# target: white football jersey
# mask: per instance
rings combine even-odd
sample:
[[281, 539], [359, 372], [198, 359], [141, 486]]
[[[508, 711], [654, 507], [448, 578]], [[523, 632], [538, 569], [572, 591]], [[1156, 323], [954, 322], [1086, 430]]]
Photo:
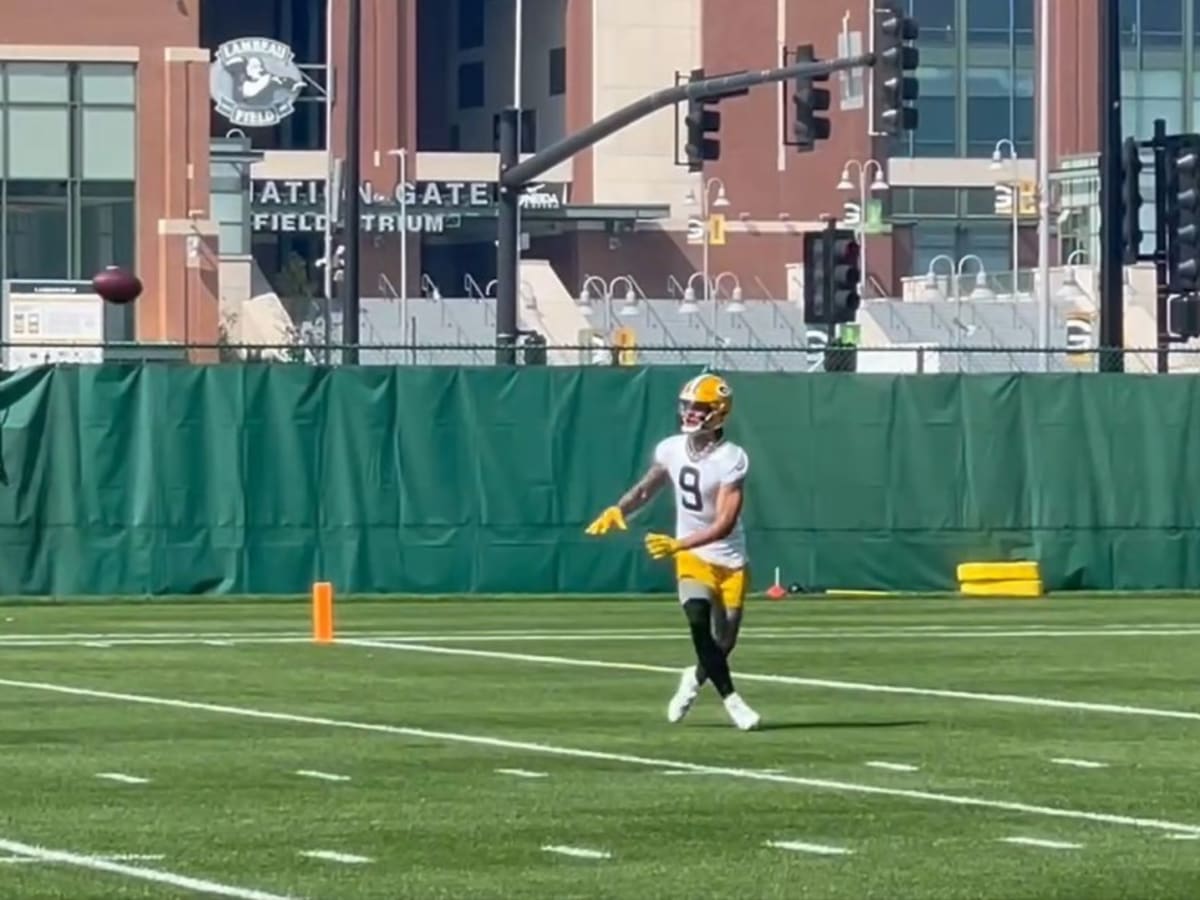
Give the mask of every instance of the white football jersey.
[[[667, 470], [674, 491], [676, 510], [676, 537], [681, 538], [712, 525], [716, 518], [718, 493], [721, 485], [735, 484], [745, 479], [749, 468], [749, 459], [743, 448], [729, 441], [723, 441], [694, 456], [687, 435], [679, 434], [666, 438], [656, 446], [654, 461]], [[743, 529], [740, 514], [732, 532], [723, 539], [695, 548], [691, 552], [708, 562], [728, 568], [740, 568], [748, 563]]]

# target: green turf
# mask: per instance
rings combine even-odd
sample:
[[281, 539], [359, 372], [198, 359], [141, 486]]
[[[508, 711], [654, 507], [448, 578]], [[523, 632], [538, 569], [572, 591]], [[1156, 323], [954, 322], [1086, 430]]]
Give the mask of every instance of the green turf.
[[[0, 609], [0, 678], [326, 719], [305, 723], [0, 685], [0, 752], [5, 764], [0, 839], [82, 854], [161, 854], [164, 859], [130, 864], [296, 898], [832, 898], [1054, 900], [1195, 897], [1200, 841], [1171, 839], [1171, 828], [1055, 817], [1051, 809], [1176, 822], [1200, 832], [1194, 751], [1200, 731], [1200, 602], [1194, 599], [1053, 599], [1046, 601], [873, 600], [754, 602], [735, 661], [738, 672], [840, 681], [824, 687], [743, 679], [739, 688], [770, 726], [756, 735], [735, 732], [710, 692], [682, 726], [667, 726], [662, 715], [676, 677], [636, 666], [682, 666], [691, 650], [671, 601], [345, 604], [337, 612], [344, 641], [330, 648], [279, 640], [307, 632], [304, 604], [16, 606]], [[64, 865], [0, 862], [0, 898], [183, 897], [188, 891]], [[890, 685], [1125, 705], [1133, 714], [871, 691], [861, 685]], [[557, 658], [512, 660], [354, 644], [381, 635], [430, 647]], [[847, 848], [852, 855], [823, 856], [770, 848], [767, 841], [796, 841]], [[308, 849], [370, 856], [370, 864], [348, 865], [300, 857]], [[602, 850], [609, 860], [574, 859], [542, 851], [552, 843]], [[1016, 836], [1080, 844], [1080, 849], [1056, 850], [1003, 843]], [[665, 775], [671, 761], [735, 770], [723, 773]], [[854, 793], [853, 785], [928, 792], [930, 797]], [[958, 804], [953, 798], [1025, 804], [1042, 812]], [[1105, 769], [1070, 768], [1050, 762], [1056, 756], [1104, 762]], [[150, 778], [137, 786], [99, 780], [99, 771]], [[299, 777], [302, 768], [350, 777], [338, 784]], [[870, 760], [915, 765], [915, 773], [868, 768]], [[363, 724], [427, 730], [425, 735], [361, 730]], [[628, 668], [573, 667], [563, 661], [602, 660]], [[495, 772], [499, 767], [546, 773], [535, 780]], [[570, 749], [641, 760], [562, 755]], [[1190, 713], [1191, 719], [1148, 714], [1153, 709]]]

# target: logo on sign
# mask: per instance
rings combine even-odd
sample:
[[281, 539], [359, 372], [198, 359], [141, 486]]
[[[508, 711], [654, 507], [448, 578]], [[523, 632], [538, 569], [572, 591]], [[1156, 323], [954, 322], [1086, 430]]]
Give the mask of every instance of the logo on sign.
[[272, 127], [294, 113], [294, 104], [304, 85], [304, 77], [294, 61], [294, 53], [289, 46], [277, 40], [265, 38], [243, 38], [225, 42], [218, 47], [210, 71], [210, 92], [218, 113], [235, 125], [246, 127]]

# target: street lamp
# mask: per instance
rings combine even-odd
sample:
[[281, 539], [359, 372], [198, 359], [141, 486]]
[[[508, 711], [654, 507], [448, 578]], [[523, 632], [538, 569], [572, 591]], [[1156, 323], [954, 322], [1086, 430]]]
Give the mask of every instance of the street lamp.
[[1070, 254], [1066, 261], [1066, 273], [1062, 284], [1056, 294], [1057, 299], [1063, 302], [1069, 302], [1089, 299], [1088, 296], [1079, 283], [1075, 271], [1075, 261], [1078, 256], [1086, 256], [1086, 251], [1079, 248]]
[[[856, 187], [851, 178], [852, 171], [857, 171], [857, 183], [859, 194], [859, 213], [857, 226], [860, 260], [860, 267], [862, 274], [862, 289], [864, 300], [870, 288], [869, 270], [867, 264], [867, 248], [866, 233], [868, 192], [880, 193], [889, 190], [889, 186], [884, 177], [884, 166], [876, 159], [869, 159], [865, 163], [855, 158], [845, 162], [837, 189], [843, 191], [852, 191]], [[868, 176], [874, 170], [874, 176], [868, 185]]]
[[591, 299], [590, 290], [594, 284], [598, 286], [597, 290], [600, 298], [605, 300], [609, 293], [609, 284], [599, 276], [587, 276], [583, 283], [578, 299], [580, 313], [586, 317], [590, 317], [594, 310]]
[[[1006, 159], [1011, 162], [1012, 170], [1011, 188], [1012, 236], [1012, 295], [1014, 300], [1018, 299], [1019, 255], [1019, 218], [1020, 194], [1019, 161], [1018, 154], [1014, 143], [1011, 139], [1003, 138], [996, 143], [992, 156], [991, 171], [1002, 173]], [[1006, 158], [1001, 151], [1007, 146], [1010, 155]]]
[[693, 272], [687, 282], [683, 295], [683, 299], [679, 307], [679, 312], [684, 315], [692, 315], [698, 312], [699, 308], [696, 302], [697, 295], [693, 283], [698, 278], [704, 278], [707, 284], [707, 279], [704, 272]]
[[[709, 273], [710, 261], [710, 208], [726, 208], [731, 205], [724, 182], [721, 178], [713, 176], [705, 181], [699, 198], [700, 212], [703, 223], [702, 273], [704, 281], [704, 300], [712, 300], [712, 326], [714, 343], [719, 346], [719, 338], [716, 301], [712, 294], [712, 284]], [[684, 202], [691, 206], [697, 205], [698, 199], [694, 190], [690, 188]], [[692, 283], [689, 278], [689, 290]]]
[[398, 157], [398, 177], [400, 188], [400, 236], [401, 240], [400, 251], [400, 298], [402, 323], [401, 328], [402, 340], [405, 345], [409, 344], [408, 289], [408, 247], [409, 231], [408, 226], [407, 191], [407, 148], [388, 150], [388, 155]]
[[633, 280], [629, 275], [621, 275], [612, 279], [610, 283], [610, 292], [614, 291], [619, 283], [624, 282], [626, 286], [626, 291], [623, 304], [618, 311], [618, 316], [627, 318], [637, 316], [641, 313], [637, 294], [634, 289]]
[[729, 300], [725, 303], [726, 312], [731, 315], [744, 313], [746, 309], [743, 299], [743, 293], [740, 280], [735, 273], [728, 271], [723, 271], [716, 276], [713, 286], [714, 295], [719, 296], [721, 282], [728, 277], [733, 280], [734, 284]]

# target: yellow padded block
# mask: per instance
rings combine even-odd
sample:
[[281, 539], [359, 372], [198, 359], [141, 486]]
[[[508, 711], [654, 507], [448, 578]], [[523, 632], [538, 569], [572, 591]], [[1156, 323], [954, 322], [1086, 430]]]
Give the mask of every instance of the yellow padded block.
[[965, 582], [960, 585], [961, 592], [966, 596], [975, 597], [1027, 598], [1035, 598], [1043, 596], [1043, 583], [1039, 580], [1007, 580], [1005, 581]]
[[959, 582], [1011, 581], [1016, 580], [1040, 580], [1040, 571], [1038, 563], [1034, 561], [1007, 561], [1005, 562], [968, 562], [957, 565], [957, 577]]

